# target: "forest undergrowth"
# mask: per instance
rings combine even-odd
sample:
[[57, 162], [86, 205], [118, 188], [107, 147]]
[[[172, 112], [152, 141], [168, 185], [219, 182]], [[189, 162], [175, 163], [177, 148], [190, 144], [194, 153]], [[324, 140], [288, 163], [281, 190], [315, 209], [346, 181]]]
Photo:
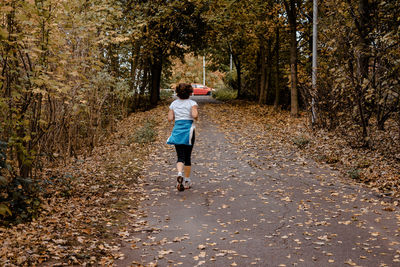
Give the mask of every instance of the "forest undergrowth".
[[142, 180], [140, 176], [143, 164], [152, 149], [153, 141], [157, 136], [157, 128], [162, 120], [165, 107], [162, 105], [149, 111], [135, 113], [119, 123], [116, 132], [87, 155], [72, 159], [67, 165], [60, 162], [58, 167], [44, 169], [41, 175], [44, 181], [42, 185], [44, 189], [40, 197], [41, 202], [40, 215], [31, 222], [23, 223], [8, 228], [0, 227], [0, 266], [34, 266], [40, 264], [47, 266], [70, 265], [110, 265], [113, 261], [121, 256], [119, 252], [120, 243], [118, 240], [126, 235], [125, 228], [128, 221], [127, 217], [134, 217], [138, 215], [137, 204], [142, 197], [140, 184]]

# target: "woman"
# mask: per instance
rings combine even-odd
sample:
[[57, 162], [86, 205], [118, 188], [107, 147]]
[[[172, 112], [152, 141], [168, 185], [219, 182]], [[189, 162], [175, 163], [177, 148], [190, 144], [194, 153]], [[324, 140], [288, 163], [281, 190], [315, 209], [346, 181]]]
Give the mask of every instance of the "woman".
[[168, 119], [170, 122], [175, 121], [173, 130], [171, 136], [167, 139], [167, 144], [175, 145], [177, 156], [177, 169], [178, 173], [177, 180], [177, 189], [180, 191], [190, 188], [192, 184], [190, 177], [191, 167], [191, 155], [195, 138], [195, 127], [193, 120], [198, 118], [198, 107], [197, 103], [189, 98], [193, 91], [193, 87], [189, 84], [182, 83], [176, 86], [176, 94], [178, 98], [172, 102], [169, 108]]

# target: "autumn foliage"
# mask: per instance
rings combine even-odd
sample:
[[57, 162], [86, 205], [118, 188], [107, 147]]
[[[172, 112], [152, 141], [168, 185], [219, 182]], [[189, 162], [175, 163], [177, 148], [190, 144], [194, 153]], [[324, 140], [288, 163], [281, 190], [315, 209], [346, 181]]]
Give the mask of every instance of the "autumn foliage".
[[[311, 87], [312, 33], [312, 2], [299, 0], [187, 1], [39, 0], [35, 1], [5, 0], [0, 3], [0, 217], [4, 223], [25, 221], [38, 215], [44, 184], [43, 170], [55, 163], [66, 162], [83, 154], [88, 154], [116, 130], [117, 122], [132, 112], [156, 106], [160, 100], [160, 87], [168, 86], [184, 79], [198, 79], [199, 74], [185, 66], [185, 54], [206, 55], [210, 70], [214, 71], [213, 79], [224, 79], [228, 88], [221, 88], [220, 99], [234, 97], [251, 100], [261, 105], [274, 105], [275, 110], [290, 109], [290, 116], [310, 116], [311, 102], [315, 101], [317, 123], [313, 126], [344, 138], [356, 148], [376, 149], [382, 156], [394, 161], [399, 160], [400, 132], [400, 31], [400, 1], [325, 0], [319, 5], [318, 80], [316, 91]], [[151, 118], [133, 138], [139, 142], [150, 143], [155, 138]], [[229, 71], [230, 55], [235, 67]], [[304, 140], [295, 141], [305, 148]]]

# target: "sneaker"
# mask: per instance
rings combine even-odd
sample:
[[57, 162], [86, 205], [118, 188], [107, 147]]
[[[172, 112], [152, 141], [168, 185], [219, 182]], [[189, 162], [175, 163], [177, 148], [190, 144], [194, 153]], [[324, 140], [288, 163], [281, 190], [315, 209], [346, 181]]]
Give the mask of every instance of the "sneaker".
[[185, 189], [184, 185], [183, 184], [184, 178], [180, 175], [178, 175], [177, 180], [177, 187], [178, 191], [184, 191]]
[[192, 186], [192, 182], [190, 178], [184, 178], [184, 188], [186, 189], [190, 189]]

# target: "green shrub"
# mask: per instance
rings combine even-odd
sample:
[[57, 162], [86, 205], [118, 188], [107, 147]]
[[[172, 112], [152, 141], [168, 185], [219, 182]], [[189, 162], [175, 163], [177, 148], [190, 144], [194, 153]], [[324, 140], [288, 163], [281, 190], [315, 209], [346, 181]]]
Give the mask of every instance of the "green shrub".
[[298, 137], [294, 139], [293, 138], [293, 142], [297, 147], [302, 149], [303, 148], [311, 141], [305, 136], [300, 136]]
[[237, 90], [237, 72], [235, 71], [230, 71], [229, 73], [228, 71], [223, 80], [223, 81], [226, 87], [231, 90]]
[[162, 89], [164, 90], [160, 90], [160, 96], [161, 100], [165, 100], [171, 98], [173, 95], [174, 94], [174, 90], [170, 89]]
[[[7, 143], [0, 141], [0, 225], [4, 225], [6, 226], [14, 223], [18, 224], [29, 220], [37, 216], [39, 212], [40, 204], [38, 193], [39, 189], [37, 183], [31, 179], [18, 176], [11, 176], [12, 167], [6, 163], [7, 157], [6, 158]], [[7, 175], [6, 174], [7, 169], [11, 173]]]
[[155, 130], [155, 126], [156, 124], [154, 120], [147, 120], [144, 125], [144, 126], [140, 128], [134, 133], [133, 137], [133, 141], [137, 143], [142, 144], [153, 142], [155, 139], [157, 134]]
[[4, 168], [5, 170], [7, 166], [6, 159], [7, 159], [6, 155], [7, 143], [2, 141], [0, 141], [0, 218], [2, 219], [13, 216], [12, 215], [12, 213], [10, 209], [9, 204], [5, 200], [6, 197], [8, 197], [8, 192], [7, 188], [9, 185], [9, 180], [5, 177], [3, 176]]
[[360, 171], [359, 169], [355, 169], [355, 168], [350, 170], [349, 169], [348, 174], [350, 178], [355, 180], [359, 180], [361, 176]]
[[224, 88], [223, 89], [219, 89], [214, 92], [213, 92], [212, 96], [217, 100], [224, 101], [232, 100], [237, 98], [237, 91], [235, 91], [230, 89]]

